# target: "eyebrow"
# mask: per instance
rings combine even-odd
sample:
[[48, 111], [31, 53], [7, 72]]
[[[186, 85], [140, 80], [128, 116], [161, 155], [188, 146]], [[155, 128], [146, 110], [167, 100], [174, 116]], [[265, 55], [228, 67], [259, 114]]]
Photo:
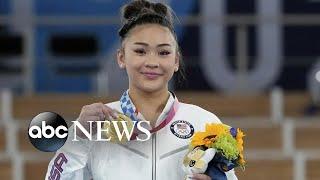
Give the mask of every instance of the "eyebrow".
[[[133, 44], [138, 45], [149, 46], [149, 44], [142, 42], [136, 42]], [[163, 44], [158, 44], [157, 47], [170, 46], [172, 45], [167, 43], [161, 43]]]

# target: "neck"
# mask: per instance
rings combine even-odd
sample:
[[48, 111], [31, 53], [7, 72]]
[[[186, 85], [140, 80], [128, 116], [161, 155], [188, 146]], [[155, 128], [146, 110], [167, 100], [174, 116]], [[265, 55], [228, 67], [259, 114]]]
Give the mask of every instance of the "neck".
[[159, 116], [163, 110], [169, 97], [169, 93], [167, 89], [161, 90], [163, 91], [151, 92], [153, 93], [141, 91], [134, 88], [130, 88], [129, 90], [129, 94], [131, 99], [138, 110], [143, 116], [146, 120], [150, 122], [151, 127], [155, 127], [157, 120]]
[[165, 88], [162, 90], [154, 92], [147, 92], [135, 89], [136, 88], [129, 88], [129, 94], [131, 99], [135, 105], [137, 109], [141, 112], [144, 112], [144, 110], [153, 111], [151, 112], [161, 113], [166, 104], [167, 101], [169, 97], [169, 91], [166, 89]]

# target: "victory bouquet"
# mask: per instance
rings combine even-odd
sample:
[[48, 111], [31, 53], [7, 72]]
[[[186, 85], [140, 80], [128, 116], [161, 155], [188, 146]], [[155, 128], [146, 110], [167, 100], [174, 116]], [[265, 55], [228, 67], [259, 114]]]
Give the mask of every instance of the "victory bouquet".
[[237, 129], [228, 126], [223, 124], [210, 123], [212, 124], [206, 124], [205, 131], [203, 132], [196, 132], [191, 140], [189, 147], [189, 152], [185, 156], [183, 160], [183, 169], [188, 176], [194, 173], [204, 173], [211, 177], [212, 179], [217, 180], [221, 180], [226, 178], [224, 173], [236, 167], [240, 167], [244, 170], [245, 166], [245, 162], [243, 154], [243, 140], [244, 134], [239, 128]]

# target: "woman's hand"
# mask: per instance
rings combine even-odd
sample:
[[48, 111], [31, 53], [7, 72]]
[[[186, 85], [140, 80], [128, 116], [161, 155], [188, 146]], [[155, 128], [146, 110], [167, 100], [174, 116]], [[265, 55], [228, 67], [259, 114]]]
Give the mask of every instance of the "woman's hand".
[[[88, 105], [83, 106], [81, 110], [80, 114], [78, 118], [78, 122], [80, 122], [83, 127], [89, 132], [90, 132], [90, 123], [87, 121], [104, 121], [107, 117], [107, 119], [111, 119], [111, 118], [115, 119], [117, 118], [117, 114], [115, 110], [112, 109], [104, 104], [100, 102], [101, 103], [95, 103]], [[87, 138], [81, 130], [77, 129], [77, 136], [79, 136], [81, 138]], [[96, 123], [93, 122], [92, 125], [92, 133], [95, 134], [96, 132]]]
[[203, 174], [193, 174], [192, 177], [193, 180], [211, 180], [211, 177], [207, 176], [209, 175]]

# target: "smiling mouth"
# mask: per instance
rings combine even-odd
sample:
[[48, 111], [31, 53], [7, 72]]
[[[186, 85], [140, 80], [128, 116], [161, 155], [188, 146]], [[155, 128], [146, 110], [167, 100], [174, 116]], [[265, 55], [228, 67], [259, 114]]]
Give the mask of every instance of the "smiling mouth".
[[143, 75], [149, 79], [155, 79], [159, 77], [160, 76], [162, 76], [162, 74], [156, 73], [152, 73], [144, 72], [146, 73], [142, 72]]

